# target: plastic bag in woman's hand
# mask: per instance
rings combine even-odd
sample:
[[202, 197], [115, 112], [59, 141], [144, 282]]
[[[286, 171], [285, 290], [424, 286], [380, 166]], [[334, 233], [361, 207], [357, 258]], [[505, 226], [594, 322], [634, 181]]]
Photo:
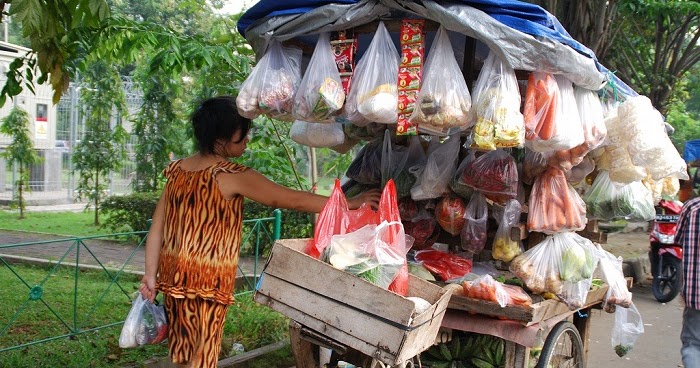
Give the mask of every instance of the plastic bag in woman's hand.
[[461, 71], [456, 61], [447, 31], [441, 25], [436, 35], [426, 61], [422, 84], [415, 104], [415, 108], [409, 120], [419, 126], [419, 130], [437, 135], [447, 135], [451, 127], [463, 130], [468, 124], [468, 114], [471, 107], [471, 97], [464, 78], [455, 78], [454, 75], [460, 75]]
[[625, 356], [633, 348], [636, 341], [644, 332], [644, 327], [641, 315], [634, 304], [633, 302], [629, 308], [620, 307], [618, 306], [615, 311], [615, 320], [611, 334], [611, 343], [613, 348], [618, 356], [621, 357]]
[[350, 121], [358, 125], [365, 125], [370, 122], [376, 122], [386, 124], [395, 124], [398, 119], [398, 90], [397, 85], [399, 64], [400, 60], [398, 52], [383, 22], [380, 22], [372, 40], [367, 50], [357, 64], [345, 107], [345, 114]]
[[122, 348], [128, 348], [140, 346], [148, 344], [158, 344], [167, 338], [167, 322], [163, 306], [155, 304], [143, 298], [140, 292], [133, 302], [122, 329], [119, 340], [119, 346]]
[[333, 56], [328, 33], [323, 33], [319, 36], [316, 46], [294, 98], [294, 116], [298, 119], [309, 122], [322, 123], [333, 121], [333, 117], [342, 107], [345, 100], [345, 93], [342, 86], [339, 72]]

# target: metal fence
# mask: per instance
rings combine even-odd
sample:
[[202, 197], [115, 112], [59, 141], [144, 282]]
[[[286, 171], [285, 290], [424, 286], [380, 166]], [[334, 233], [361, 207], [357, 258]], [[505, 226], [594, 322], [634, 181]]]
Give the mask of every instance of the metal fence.
[[[121, 236], [146, 235], [147, 231], [100, 236], [80, 237], [0, 245], [0, 280], [4, 280], [3, 308], [0, 315], [0, 353], [123, 324], [128, 311], [135, 285], [143, 274], [144, 244], [145, 238], [136, 246], [129, 247], [123, 244], [109, 244], [107, 240]], [[270, 250], [273, 243], [280, 238], [281, 226], [281, 210], [275, 210], [273, 217], [243, 220], [249, 230], [243, 237], [243, 243], [254, 244], [254, 254], [240, 256], [236, 295], [251, 293], [256, 285], [261, 266], [260, 259]], [[32, 272], [17, 265], [30, 263], [42, 265], [31, 268]], [[102, 280], [89, 285], [80, 281], [86, 278]], [[49, 336], [37, 334], [38, 330], [51, 332]], [[94, 289], [96, 283], [99, 290]]]
[[[25, 197], [30, 204], [48, 204], [74, 202], [78, 196], [76, 191], [79, 174], [73, 171], [72, 154], [75, 147], [85, 135], [85, 124], [80, 96], [81, 82], [71, 82], [69, 88], [62, 96], [57, 106], [56, 123], [56, 148], [38, 151], [39, 155], [43, 158], [43, 162], [32, 167], [30, 171], [29, 191]], [[131, 192], [131, 181], [135, 171], [135, 153], [134, 148], [138, 139], [133, 135], [126, 146], [127, 156], [120, 170], [110, 174], [110, 184], [108, 190], [110, 194], [126, 194]], [[123, 87], [126, 96], [127, 110], [126, 116], [121, 116], [115, 113], [112, 119], [112, 125], [121, 124], [127, 131], [131, 133], [132, 118], [138, 111], [142, 103], [142, 94], [130, 77], [123, 77]], [[12, 200], [15, 192], [14, 184], [18, 178], [18, 172], [4, 159], [0, 157], [0, 170], [4, 170], [4, 175], [0, 175], [4, 179], [0, 186], [0, 200], [7, 201]]]

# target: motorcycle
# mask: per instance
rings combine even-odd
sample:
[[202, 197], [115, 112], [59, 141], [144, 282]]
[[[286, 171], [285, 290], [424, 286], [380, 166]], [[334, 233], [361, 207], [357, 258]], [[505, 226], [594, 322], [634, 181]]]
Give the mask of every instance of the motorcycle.
[[650, 234], [650, 244], [649, 257], [653, 279], [652, 288], [652, 292], [655, 298], [660, 302], [664, 303], [672, 300], [679, 294], [682, 284], [682, 247], [674, 242], [677, 223], [682, 206], [679, 202], [673, 201], [661, 200], [656, 207], [656, 216]]

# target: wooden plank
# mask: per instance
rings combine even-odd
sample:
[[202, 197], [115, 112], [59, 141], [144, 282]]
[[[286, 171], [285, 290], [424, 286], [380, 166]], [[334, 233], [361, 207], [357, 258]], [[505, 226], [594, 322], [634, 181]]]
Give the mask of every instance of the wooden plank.
[[289, 341], [284, 340], [276, 343], [270, 344], [263, 347], [239, 354], [232, 357], [226, 358], [218, 361], [217, 366], [219, 368], [231, 367], [238, 364], [251, 360], [263, 355], [283, 348], [289, 345]]
[[291, 348], [294, 354], [295, 358], [296, 367], [317, 367], [320, 365], [318, 359], [314, 358], [318, 356], [318, 348], [313, 346], [310, 342], [301, 339], [300, 333], [302, 325], [292, 319], [289, 328]]
[[[532, 321], [528, 322], [528, 325], [541, 321], [546, 320], [561, 314], [567, 313], [571, 311], [564, 303], [556, 300], [550, 299], [533, 305], [534, 312]], [[609, 286], [604, 284], [602, 287], [589, 291], [586, 300], [581, 309], [587, 308], [593, 305], [601, 303]]]
[[589, 343], [590, 335], [590, 324], [591, 308], [590, 307], [579, 310], [580, 313], [574, 314], [573, 322], [579, 332], [581, 338], [583, 343], [583, 350], [584, 362], [587, 362], [588, 353], [590, 345]]

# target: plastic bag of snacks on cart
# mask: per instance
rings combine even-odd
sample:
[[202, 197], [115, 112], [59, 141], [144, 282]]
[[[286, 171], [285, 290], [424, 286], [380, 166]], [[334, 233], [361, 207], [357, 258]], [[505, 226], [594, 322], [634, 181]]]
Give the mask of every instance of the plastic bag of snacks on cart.
[[459, 75], [461, 71], [456, 61], [447, 31], [441, 26], [438, 30], [426, 61], [422, 85], [419, 92], [413, 113], [409, 120], [413, 123], [418, 124], [420, 130], [437, 134], [443, 135], [448, 133], [449, 128], [455, 128], [464, 129], [468, 124], [468, 114], [471, 107], [471, 97], [464, 78], [454, 78], [455, 75]]
[[345, 113], [350, 121], [357, 125], [365, 125], [371, 122], [390, 124], [396, 123], [398, 119], [398, 90], [397, 86], [399, 63], [399, 54], [383, 22], [381, 21], [367, 50], [357, 65], [345, 107]]
[[272, 39], [265, 53], [243, 84], [236, 100], [237, 108], [241, 116], [252, 119], [262, 113], [271, 118], [287, 121], [294, 121], [292, 113], [294, 95], [301, 78], [301, 60], [302, 54], [300, 49], [283, 47], [279, 41]]
[[320, 123], [332, 121], [332, 117], [341, 109], [345, 100], [345, 93], [341, 84], [340, 74], [336, 65], [331, 48], [329, 34], [324, 33], [320, 35], [304, 76], [295, 95], [293, 112], [295, 117], [304, 121]]
[[155, 304], [143, 298], [140, 292], [137, 297], [133, 302], [122, 329], [119, 340], [119, 346], [122, 348], [130, 348], [150, 344], [158, 344], [167, 338], [167, 322], [163, 306]]

